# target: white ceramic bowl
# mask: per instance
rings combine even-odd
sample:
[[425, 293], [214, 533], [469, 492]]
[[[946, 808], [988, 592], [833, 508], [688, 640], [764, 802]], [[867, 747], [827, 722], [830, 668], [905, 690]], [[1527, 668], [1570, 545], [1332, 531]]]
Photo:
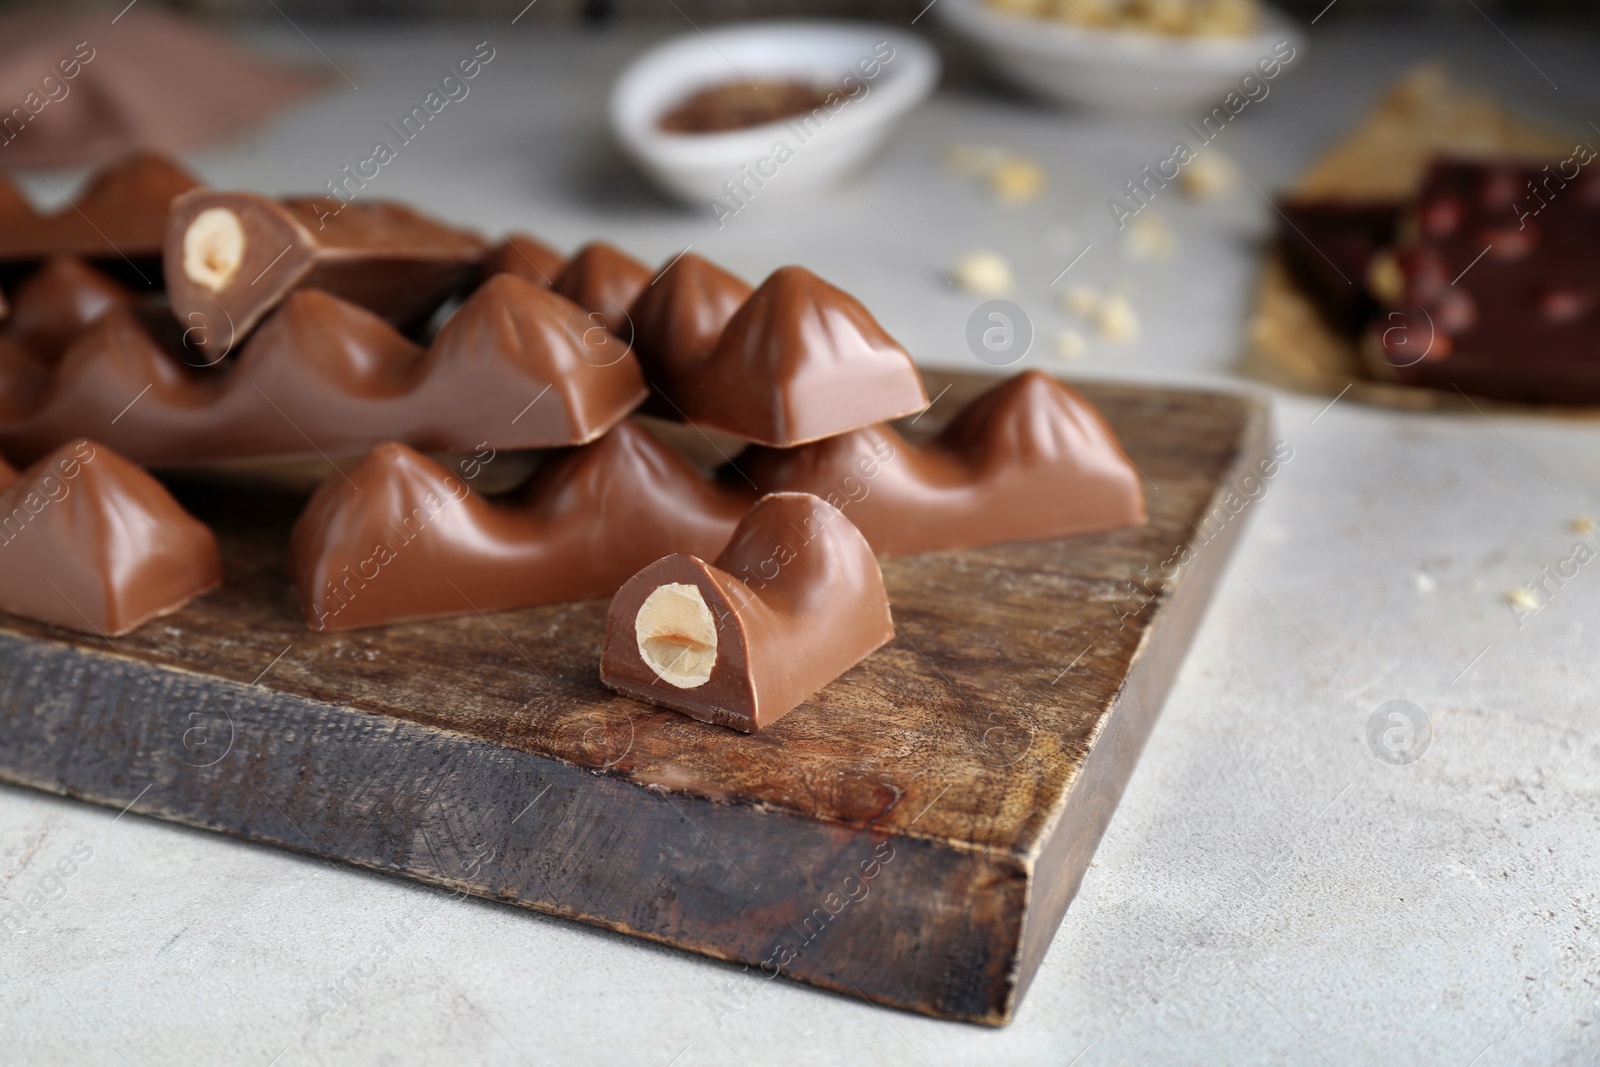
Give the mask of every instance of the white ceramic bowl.
[[1304, 38], [1295, 22], [1274, 8], [1262, 6], [1260, 23], [1255, 34], [1238, 38], [1173, 37], [1131, 31], [1108, 31], [995, 10], [983, 0], [939, 0], [937, 7], [945, 24], [972, 44], [998, 76], [1047, 101], [1120, 114], [1181, 115], [1218, 106], [1245, 74], [1256, 72], [1257, 63], [1285, 41], [1295, 52], [1283, 70], [1291, 70], [1303, 60]]
[[[897, 29], [865, 23], [794, 21], [735, 24], [674, 38], [642, 54], [622, 73], [611, 94], [610, 118], [614, 133], [623, 150], [667, 192], [693, 204], [715, 201], [737, 206], [725, 182], [763, 199], [785, 197], [840, 178], [863, 161], [884, 140], [894, 121], [925, 98], [938, 80], [940, 65], [936, 52], [917, 36]], [[824, 84], [846, 84], [845, 103], [823, 114], [714, 134], [670, 134], [659, 129], [659, 118], [693, 92], [744, 77], [754, 80], [797, 78]], [[781, 141], [789, 151], [774, 151]]]

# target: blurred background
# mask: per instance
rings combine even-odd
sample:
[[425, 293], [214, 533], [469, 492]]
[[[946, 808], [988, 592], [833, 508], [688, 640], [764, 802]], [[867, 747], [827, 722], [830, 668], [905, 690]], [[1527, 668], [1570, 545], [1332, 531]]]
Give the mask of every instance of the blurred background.
[[[711, 20], [764, 17], [870, 18], [896, 22], [908, 20], [926, 6], [926, 0], [671, 0], [540, 0], [525, 17], [535, 21], [596, 23], [680, 20], [684, 17]], [[250, 20], [276, 17], [273, 7], [294, 18], [313, 21], [402, 19], [423, 20], [496, 17], [510, 5], [489, 0], [277, 0], [270, 4], [260, 0], [142, 0], [140, 4], [231, 20]], [[1368, 15], [1473, 14], [1463, 0], [1339, 0], [1325, 18], [1335, 20]], [[1588, 0], [1483, 0], [1476, 5], [1491, 13], [1589, 21], [1600, 21], [1600, 5]], [[1277, 6], [1309, 20], [1329, 5], [1326, 0], [1285, 0]], [[0, 11], [31, 7], [59, 10], [93, 5], [10, 1], [0, 4]]]

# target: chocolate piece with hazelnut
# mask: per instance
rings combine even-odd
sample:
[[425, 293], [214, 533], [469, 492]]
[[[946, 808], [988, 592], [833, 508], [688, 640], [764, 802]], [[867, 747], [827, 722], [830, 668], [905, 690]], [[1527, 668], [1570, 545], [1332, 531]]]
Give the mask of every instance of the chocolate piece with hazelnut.
[[749, 733], [767, 727], [893, 638], [894, 631], [881, 572], [866, 539], [835, 507], [808, 493], [777, 493], [761, 498], [744, 518], [714, 564], [688, 554], [669, 555], [644, 568], [623, 586], [611, 603], [600, 670], [601, 682], [624, 695]]
[[453, 228], [396, 203], [348, 203], [328, 198], [273, 200], [250, 193], [196, 189], [172, 201], [164, 253], [164, 273], [175, 315], [190, 328], [185, 342], [216, 359], [233, 349], [291, 292], [315, 287], [370, 311], [402, 328], [418, 324], [475, 276], [488, 248], [478, 235]]

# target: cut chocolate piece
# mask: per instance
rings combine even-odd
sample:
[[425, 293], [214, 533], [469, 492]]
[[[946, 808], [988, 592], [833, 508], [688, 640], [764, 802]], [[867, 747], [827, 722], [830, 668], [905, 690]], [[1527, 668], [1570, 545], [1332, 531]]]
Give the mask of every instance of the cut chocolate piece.
[[71, 343], [111, 307], [134, 304], [139, 300], [131, 291], [77, 257], [57, 255], [48, 258], [16, 291], [11, 315], [6, 324], [5, 335], [47, 362], [56, 362]]
[[1547, 166], [1446, 160], [1435, 163], [1402, 231], [1407, 235], [1394, 254], [1397, 288], [1367, 331], [1364, 354], [1372, 374], [1386, 379], [1514, 401], [1569, 404], [1600, 404], [1600, 173], [1579, 166], [1595, 157], [1592, 153]]
[[165, 240], [169, 205], [174, 198], [200, 185], [196, 178], [167, 157], [150, 153], [135, 153], [94, 173], [73, 202], [47, 215], [39, 215], [8, 181], [0, 176], [0, 266], [28, 266], [57, 253], [98, 260], [121, 278], [150, 288], [160, 284], [158, 263]]
[[634, 349], [652, 391], [644, 410], [665, 418], [681, 418], [680, 397], [693, 383], [732, 316], [754, 291], [746, 282], [693, 253], [684, 253], [669, 263], [638, 296], [629, 311], [633, 327]]
[[202, 371], [185, 365], [171, 344], [130, 308], [114, 307], [80, 338], [45, 381], [24, 360], [0, 352], [0, 448], [31, 459], [92, 428], [121, 453], [148, 467], [195, 466], [230, 460], [357, 456], [383, 441], [398, 440], [428, 451], [558, 447], [587, 443], [611, 428], [643, 400], [647, 390], [631, 353], [604, 365], [567, 328], [578, 311], [569, 301], [521, 279], [502, 274], [485, 283], [457, 311], [425, 351], [372, 314], [318, 290], [296, 291], [254, 334], [234, 364]]
[[560, 255], [537, 239], [525, 234], [513, 233], [484, 259], [480, 275], [485, 280], [499, 273], [508, 273], [548, 288], [563, 269], [564, 261]]
[[611, 333], [631, 343], [633, 332], [630, 327], [627, 310], [650, 281], [653, 274], [648, 267], [605, 242], [596, 242], [585, 246], [569, 261], [553, 283], [554, 290], [580, 306]]
[[218, 358], [238, 345], [289, 293], [305, 288], [319, 288], [366, 309], [402, 328], [419, 323], [474, 277], [488, 247], [477, 235], [445, 225], [395, 202], [348, 203], [326, 197], [274, 201], [252, 193], [206, 190], [188, 193], [173, 203], [164, 250], [164, 273], [174, 311], [182, 322], [201, 315], [207, 321], [191, 338], [197, 349]]
[[399, 444], [382, 445], [343, 475], [330, 476], [317, 491], [295, 527], [291, 545], [291, 570], [308, 626], [330, 631], [608, 596], [647, 562], [674, 551], [712, 555], [724, 546], [749, 504], [749, 496], [720, 486], [642, 428], [624, 422], [600, 440], [551, 460], [507, 503], [493, 503], [475, 492], [468, 479]]
[[0, 495], [0, 610], [76, 630], [115, 637], [182, 606], [188, 600], [221, 584], [222, 573], [216, 542], [210, 530], [185, 512], [157, 480], [104, 446], [80, 439], [64, 444], [17, 477]]
[[740, 523], [726, 549], [709, 565], [694, 554], [676, 554], [651, 563], [627, 582], [611, 602], [600, 672], [602, 683], [625, 695], [749, 733], [765, 728], [894, 637], [886, 590], [870, 544], [839, 510], [809, 493], [780, 493], [762, 497]]
[[1059, 537], [1144, 523], [1145, 509], [1140, 478], [1098, 410], [1077, 392], [1040, 371], [1028, 371], [1006, 380], [973, 400], [929, 444], [913, 445], [887, 425], [869, 427], [793, 449], [750, 448], [737, 459], [738, 470], [764, 492], [795, 491], [813, 493], [843, 511], [880, 555], [894, 555]]
[[1279, 245], [1292, 277], [1311, 299], [1330, 327], [1354, 336], [1370, 318], [1378, 306], [1368, 291], [1368, 270], [1375, 256], [1392, 243], [1400, 212], [1399, 204], [1288, 201], [1277, 204], [1280, 212]]
[[687, 420], [705, 424], [763, 444], [790, 447], [917, 412], [929, 403], [919, 374], [906, 350], [891, 338], [858, 301], [803, 268], [789, 265], [774, 272], [733, 315], [699, 373], [683, 383], [676, 402]]

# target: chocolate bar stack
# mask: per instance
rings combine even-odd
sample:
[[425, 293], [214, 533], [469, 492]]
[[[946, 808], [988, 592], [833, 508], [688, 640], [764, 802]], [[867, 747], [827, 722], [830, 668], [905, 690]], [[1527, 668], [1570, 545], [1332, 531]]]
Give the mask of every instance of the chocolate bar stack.
[[1285, 223], [1280, 242], [1292, 276], [1332, 329], [1357, 344], [1373, 378], [1510, 401], [1557, 404], [1600, 404], [1600, 176], [1591, 165], [1596, 153], [1581, 143], [1567, 160], [1544, 165], [1489, 159], [1437, 158], [1429, 165], [1419, 193], [1404, 202], [1289, 201], [1281, 205]]
[[[113, 635], [178, 606], [220, 581], [215, 541], [144, 471], [321, 460], [339, 466], [312, 495], [291, 536], [289, 568], [305, 621], [315, 631], [343, 630], [613, 596], [600, 680], [628, 695], [748, 732], [768, 725], [894, 636], [890, 605], [876, 557], [1075, 535], [1144, 521], [1141, 482], [1099, 412], [1067, 386], [1034, 371], [1005, 380], [958, 412], [934, 438], [913, 441], [891, 424], [929, 406], [913, 360], [858, 301], [800, 266], [781, 267], [756, 287], [689, 252], [654, 271], [606, 243], [590, 244], [566, 261], [534, 238], [517, 234], [498, 246], [397, 204], [281, 199], [200, 188], [173, 166], [147, 159], [114, 168], [90, 185], [97, 204], [117, 205], [128, 267], [159, 251], [164, 292], [144, 293], [104, 270], [106, 248], [63, 235], [55, 246], [27, 226], [0, 240], [0, 262], [20, 266], [0, 340], [0, 453], [31, 468], [4, 486], [6, 545], [50, 540], [51, 567], [0, 568], [0, 609]], [[509, 493], [487, 496], [477, 477], [502, 454], [539, 449], [537, 470]], [[717, 458], [710, 470], [672, 441]]]

